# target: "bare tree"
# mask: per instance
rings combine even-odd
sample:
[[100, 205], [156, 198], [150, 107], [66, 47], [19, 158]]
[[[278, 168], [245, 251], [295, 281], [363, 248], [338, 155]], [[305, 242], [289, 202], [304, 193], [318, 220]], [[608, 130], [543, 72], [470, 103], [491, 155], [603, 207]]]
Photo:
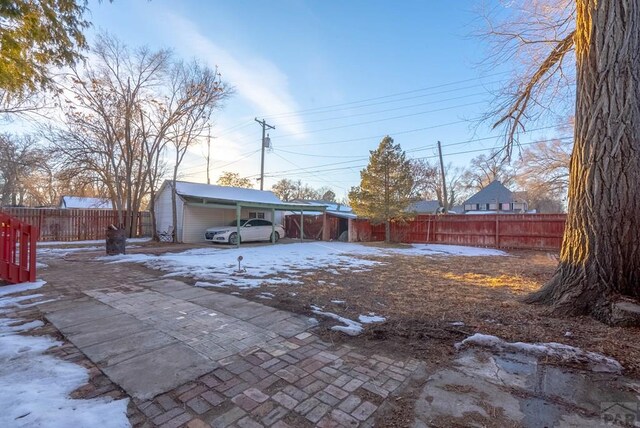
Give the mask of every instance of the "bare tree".
[[516, 174], [514, 168], [511, 166], [509, 158], [501, 155], [498, 151], [493, 151], [488, 155], [482, 154], [472, 159], [469, 166], [463, 175], [462, 180], [468, 190], [475, 192], [483, 189], [492, 182], [497, 180], [506, 186], [510, 186], [514, 183]]
[[132, 51], [114, 38], [102, 35], [92, 49], [93, 60], [82, 67], [72, 67], [66, 81], [66, 95], [62, 105], [64, 117], [62, 126], [50, 127], [46, 134], [53, 144], [62, 168], [72, 173], [95, 175], [105, 186], [118, 214], [119, 227], [127, 230], [131, 237], [135, 232], [134, 217], [139, 210], [141, 202], [148, 188], [146, 177], [146, 155], [143, 144], [142, 133], [137, 123], [148, 95], [159, 89], [171, 56], [167, 50], [152, 51], [143, 47]]
[[295, 200], [320, 200], [326, 192], [326, 189], [322, 189], [323, 193], [313, 188], [300, 180], [282, 179], [272, 186], [272, 190], [278, 198], [285, 202]]
[[412, 173], [414, 180], [414, 187], [412, 191], [414, 198], [421, 200], [425, 200], [434, 199], [441, 181], [439, 177], [439, 168], [437, 164], [432, 164], [426, 160], [422, 159], [413, 159], [411, 162]]
[[[575, 12], [575, 20], [572, 12], [545, 20], [531, 20], [532, 28], [542, 28], [558, 36], [555, 41], [550, 36], [538, 44], [546, 49], [545, 57], [532, 57], [531, 72], [522, 82], [498, 118], [496, 125], [506, 125], [509, 146], [515, 141], [514, 136], [523, 125], [532, 104], [546, 107], [538, 96], [558, 73], [562, 73], [567, 59], [575, 58], [576, 67], [575, 140], [571, 157], [568, 202], [568, 215], [558, 269], [553, 277], [541, 290], [530, 297], [527, 301], [552, 305], [559, 314], [589, 314], [603, 321], [614, 324], [639, 324], [640, 318], [619, 301], [626, 299], [640, 300], [640, 249], [637, 238], [640, 234], [640, 170], [640, 151], [637, 146], [640, 128], [640, 3], [621, 0], [576, 0], [567, 4], [567, 10]], [[529, 37], [522, 31], [515, 31], [523, 40], [511, 36], [515, 46], [526, 48]], [[541, 2], [521, 2], [521, 11], [525, 9]]]
[[[223, 100], [227, 97], [228, 93], [219, 73], [194, 61], [190, 63], [178, 62], [171, 70], [171, 82], [178, 99], [190, 100], [188, 106], [178, 120], [169, 127], [167, 137], [173, 146], [175, 155], [173, 167], [172, 186], [172, 206], [173, 230], [178, 231], [176, 197], [176, 183], [180, 166], [188, 150], [198, 138], [204, 135], [209, 126], [209, 121], [214, 110], [220, 107]], [[173, 241], [177, 242], [177, 236], [174, 232]]]
[[526, 192], [525, 198], [530, 209], [535, 209], [539, 212], [563, 212], [563, 200], [565, 200], [568, 187], [571, 144], [557, 138], [556, 140], [542, 141], [523, 150], [517, 168], [516, 182], [519, 188]]
[[250, 179], [245, 177], [241, 177], [239, 173], [226, 171], [223, 171], [217, 181], [217, 185], [225, 186], [245, 188], [253, 188], [253, 183]]
[[21, 205], [33, 203], [38, 198], [34, 191], [37, 187], [34, 179], [46, 161], [46, 155], [39, 147], [35, 139], [29, 136], [21, 137], [9, 134], [0, 134], [0, 205]]

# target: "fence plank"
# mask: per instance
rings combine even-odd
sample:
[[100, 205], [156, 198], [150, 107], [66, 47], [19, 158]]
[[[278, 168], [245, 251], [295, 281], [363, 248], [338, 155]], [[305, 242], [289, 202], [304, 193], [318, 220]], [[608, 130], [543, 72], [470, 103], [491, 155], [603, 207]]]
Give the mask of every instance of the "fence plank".
[[[396, 242], [415, 243], [432, 243], [503, 248], [558, 250], [561, 246], [566, 218], [566, 214], [490, 214], [486, 215], [420, 215], [409, 221], [391, 223], [392, 240]], [[353, 241], [383, 241], [385, 237], [384, 224], [372, 225], [367, 220], [360, 219], [350, 222], [350, 236]]]
[[[117, 221], [117, 214], [112, 210], [78, 209], [36, 208], [29, 208], [3, 207], [0, 211], [25, 223], [33, 225], [40, 231], [40, 241], [68, 241], [105, 239], [105, 232], [108, 226]], [[137, 223], [134, 229], [138, 237], [145, 236], [151, 236], [151, 229], [150, 212], [139, 212], [136, 219]]]

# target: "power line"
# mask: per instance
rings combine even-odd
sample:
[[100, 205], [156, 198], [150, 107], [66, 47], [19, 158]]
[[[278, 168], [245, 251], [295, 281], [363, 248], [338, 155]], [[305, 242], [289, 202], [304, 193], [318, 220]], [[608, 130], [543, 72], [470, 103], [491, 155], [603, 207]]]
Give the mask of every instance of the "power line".
[[[283, 174], [295, 173], [304, 169], [307, 173], [311, 173], [330, 172], [364, 167], [368, 164], [360, 164], [358, 165], [352, 165], [344, 167], [311, 170], [307, 169], [311, 167], [277, 171], [268, 174], [267, 176], [274, 177], [280, 176]], [[560, 137], [535, 141], [524, 143], [520, 143], [519, 146], [526, 146], [539, 143], [560, 140], [573, 139], [573, 136], [566, 136], [564, 137]], [[476, 149], [443, 154], [444, 157], [471, 153], [484, 152], [489, 150], [493, 150], [493, 148], [483, 148], [481, 149]], [[316, 166], [316, 168], [320, 168], [324, 166], [330, 166], [354, 162], [356, 161], [347, 161], [344, 162], [320, 165]], [[438, 157], [438, 155], [432, 155], [430, 156], [426, 156], [414, 158], [415, 160], [430, 159]], [[446, 148], [446, 145], [442, 146]]]
[[[317, 119], [313, 120], [307, 120], [299, 122], [290, 122], [280, 123], [281, 126], [290, 125], [296, 125], [342, 119], [345, 118], [363, 116], [385, 112], [399, 110], [443, 102], [443, 100], [436, 100], [427, 102], [381, 110], [359, 113], [351, 115], [343, 115], [330, 118]], [[395, 102], [404, 101], [438, 94], [454, 92], [455, 91], [474, 88], [479, 85], [474, 85], [468, 87], [458, 88], [454, 90], [441, 91], [441, 92], [396, 100], [370, 104], [354, 107], [332, 110], [324, 112], [322, 113], [329, 113], [347, 110], [351, 110], [355, 108], [360, 108]], [[446, 98], [445, 101], [467, 98], [474, 96], [487, 94], [484, 92], [478, 92], [473, 94], [469, 94], [457, 97]]]
[[[366, 102], [390, 98], [398, 96], [430, 90], [455, 85], [472, 81], [478, 81], [478, 77], [447, 83], [423, 88], [401, 92], [361, 100], [342, 103], [327, 106], [305, 109], [294, 111], [278, 113], [270, 115], [264, 115], [265, 118], [272, 118], [299, 115], [320, 110], [332, 109], [339, 107], [363, 103]], [[507, 74], [511, 72], [505, 71], [488, 75], [482, 77], [493, 77]]]
[[454, 125], [462, 123], [466, 123], [470, 120], [458, 120], [456, 121], [440, 124], [424, 127], [406, 130], [384, 133], [386, 134], [377, 134], [372, 136], [362, 137], [324, 142], [319, 143], [297, 144], [284, 145], [279, 147], [296, 147], [317, 146], [338, 144], [382, 138], [387, 135], [393, 135], [391, 136], [401, 135], [433, 129], [443, 127]]
[[[256, 154], [261, 150], [259, 149], [250, 152], [246, 155], [239, 158], [235, 160], [222, 165], [216, 166], [213, 168], [220, 169], [221, 169], [246, 159]], [[200, 169], [189, 173], [188, 174], [184, 174], [184, 176], [188, 176], [195, 175], [205, 172], [205, 168], [204, 170], [200, 165]], [[195, 167], [191, 167], [189, 168], [193, 168]]]
[[313, 134], [314, 133], [323, 132], [340, 129], [364, 125], [386, 121], [400, 119], [438, 112], [444, 111], [486, 103], [486, 100], [458, 105], [436, 109], [413, 113], [397, 116], [350, 124], [332, 127], [313, 130], [305, 132], [280, 135], [279, 138], [284, 138], [293, 136]]

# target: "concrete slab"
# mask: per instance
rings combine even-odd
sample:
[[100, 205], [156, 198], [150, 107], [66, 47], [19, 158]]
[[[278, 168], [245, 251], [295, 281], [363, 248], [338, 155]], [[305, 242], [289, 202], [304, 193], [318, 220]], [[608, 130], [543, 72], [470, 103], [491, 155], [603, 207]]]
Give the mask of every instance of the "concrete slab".
[[80, 302], [76, 305], [58, 310], [50, 313], [46, 315], [46, 318], [55, 325], [59, 330], [69, 326], [80, 324], [90, 321], [108, 317], [114, 315], [114, 309], [109, 306], [93, 300], [92, 301]]
[[616, 374], [601, 373], [543, 364], [533, 355], [517, 352], [492, 352], [470, 348], [462, 352], [451, 367], [439, 370], [430, 376], [415, 404], [416, 419], [413, 427], [440, 426], [474, 426], [571, 427], [599, 427], [603, 425], [607, 405], [618, 403], [635, 403], [638, 396], [624, 387], [625, 380]]
[[102, 366], [112, 366], [129, 359], [172, 344], [178, 343], [177, 340], [161, 332], [154, 330], [146, 330], [134, 333], [118, 338], [112, 340], [106, 341], [82, 348], [84, 354], [88, 356], [91, 360], [98, 363]]
[[168, 391], [209, 372], [218, 367], [216, 363], [202, 356], [184, 344], [176, 343], [129, 359], [112, 366], [104, 367], [103, 370], [111, 380], [118, 384], [131, 396], [144, 400], [151, 398]]
[[163, 293], [181, 299], [193, 301], [203, 297], [208, 297], [213, 292], [202, 289], [198, 287], [191, 287], [191, 286], [187, 289], [182, 289], [167, 291], [163, 291]]
[[229, 316], [237, 318], [241, 320], [248, 321], [254, 318], [268, 314], [276, 312], [274, 308], [264, 305], [257, 304], [252, 302], [247, 301], [243, 304], [231, 307], [224, 308], [219, 310]]
[[128, 316], [124, 315], [111, 318], [108, 323], [104, 323], [100, 320], [94, 322], [83, 324], [84, 330], [81, 332], [68, 333], [63, 331], [69, 340], [81, 349], [85, 347], [126, 337], [130, 335], [145, 331], [150, 331], [152, 327]]
[[241, 306], [249, 302], [245, 299], [243, 299], [227, 294], [221, 293], [215, 292], [210, 292], [210, 296], [204, 296], [197, 299], [196, 303], [201, 306], [205, 307], [225, 313], [229, 313], [230, 309], [236, 306]]
[[252, 324], [264, 328], [270, 328], [274, 325], [284, 320], [292, 318], [294, 314], [278, 310], [274, 310], [273, 312], [269, 312], [262, 315], [256, 316], [246, 321]]
[[55, 312], [60, 310], [74, 307], [83, 302], [88, 302], [93, 300], [85, 296], [79, 297], [68, 297], [62, 296], [56, 300], [50, 301], [49, 302], [37, 305], [39, 310], [44, 313], [48, 313]]
[[165, 292], [170, 292], [180, 290], [191, 289], [193, 287], [181, 281], [170, 279], [162, 279], [148, 283], [149, 288], [153, 289], [154, 291]]

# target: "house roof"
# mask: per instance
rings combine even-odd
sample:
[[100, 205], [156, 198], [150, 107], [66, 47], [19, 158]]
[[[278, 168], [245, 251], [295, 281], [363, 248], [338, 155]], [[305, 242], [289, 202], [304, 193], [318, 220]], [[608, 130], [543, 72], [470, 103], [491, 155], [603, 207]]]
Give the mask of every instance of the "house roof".
[[69, 196], [62, 196], [60, 205], [62, 208], [77, 209], [75, 208], [94, 209], [112, 209], [113, 207], [111, 200], [104, 198], [89, 197]]
[[495, 180], [486, 187], [475, 194], [465, 201], [464, 204], [502, 203], [508, 203], [513, 202], [513, 193], [499, 181]]
[[418, 214], [422, 213], [435, 214], [441, 206], [438, 200], [431, 200], [429, 201], [420, 201], [412, 202], [409, 206], [406, 211], [418, 213]]

